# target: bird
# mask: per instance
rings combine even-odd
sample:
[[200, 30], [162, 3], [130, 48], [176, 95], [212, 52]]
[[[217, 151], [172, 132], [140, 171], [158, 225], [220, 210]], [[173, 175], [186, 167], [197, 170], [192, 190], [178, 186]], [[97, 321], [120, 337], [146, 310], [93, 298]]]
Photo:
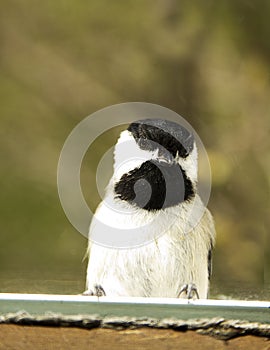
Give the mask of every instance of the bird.
[[203, 203], [198, 193], [198, 152], [195, 138], [192, 131], [174, 121], [154, 118], [134, 121], [121, 133], [114, 147], [114, 161], [113, 174], [106, 189], [105, 196], [97, 208], [90, 226], [87, 252], [88, 260], [85, 295], [117, 297], [150, 297], [192, 299], [207, 299], [209, 292], [209, 284], [212, 268], [212, 254], [216, 237], [214, 220], [210, 212]]

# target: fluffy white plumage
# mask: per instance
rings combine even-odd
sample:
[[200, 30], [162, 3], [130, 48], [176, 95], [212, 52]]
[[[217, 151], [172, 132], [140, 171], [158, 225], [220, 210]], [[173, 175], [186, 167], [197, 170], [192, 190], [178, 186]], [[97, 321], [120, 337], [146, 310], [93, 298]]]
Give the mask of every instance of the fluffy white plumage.
[[[90, 227], [88, 252], [89, 258], [87, 271], [86, 294], [104, 294], [111, 296], [178, 297], [183, 285], [195, 285], [200, 298], [207, 298], [209, 281], [209, 266], [211, 258], [210, 254], [215, 240], [215, 229], [211, 214], [204, 206], [197, 194], [190, 200], [158, 211], [148, 211], [115, 197], [114, 187], [117, 181], [125, 174], [148, 160], [159, 159], [158, 153], [154, 151], [141, 150], [130, 131], [123, 131], [115, 148], [114, 174], [107, 188], [105, 197], [97, 209]], [[149, 234], [149, 243], [140, 246], [128, 248], [114, 248], [103, 246], [94, 241], [100, 235], [104, 235], [102, 222], [117, 229], [124, 229], [139, 228], [149, 223], [143, 234]], [[197, 152], [195, 144], [193, 149], [187, 158], [176, 157], [178, 162], [185, 171], [191, 181], [196, 193], [197, 169]], [[198, 223], [191, 231], [187, 228], [197, 219]], [[186, 293], [181, 293], [180, 297], [186, 297]]]

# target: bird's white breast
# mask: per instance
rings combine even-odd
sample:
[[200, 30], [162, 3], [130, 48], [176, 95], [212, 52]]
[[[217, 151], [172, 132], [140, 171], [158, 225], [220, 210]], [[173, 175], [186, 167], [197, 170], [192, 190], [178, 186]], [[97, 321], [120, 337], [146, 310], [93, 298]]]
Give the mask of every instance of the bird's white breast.
[[[108, 296], [131, 296], [176, 297], [184, 283], [195, 283], [201, 298], [207, 298], [208, 281], [207, 257], [211, 242], [214, 238], [214, 228], [211, 215], [208, 210], [204, 208], [197, 195], [197, 207], [201, 206], [203, 214], [195, 227], [188, 232], [184, 230], [188, 227], [187, 219], [190, 208], [190, 203], [184, 203], [178, 206], [170, 208], [156, 212], [151, 212], [138, 208], [131, 207], [129, 215], [120, 212], [116, 213], [114, 208], [107, 206], [106, 201], [102, 202], [96, 213], [96, 219], [102, 220], [119, 229], [124, 228], [128, 230], [135, 227], [144, 227], [148, 222], [153, 223], [146, 230], [149, 240], [140, 246], [121, 249], [106, 247], [92, 241], [89, 245], [89, 261], [87, 275], [87, 288], [91, 289], [94, 284], [101, 284]], [[90, 226], [90, 236], [98, 237], [101, 227], [97, 223]], [[123, 202], [119, 201], [120, 208]]]

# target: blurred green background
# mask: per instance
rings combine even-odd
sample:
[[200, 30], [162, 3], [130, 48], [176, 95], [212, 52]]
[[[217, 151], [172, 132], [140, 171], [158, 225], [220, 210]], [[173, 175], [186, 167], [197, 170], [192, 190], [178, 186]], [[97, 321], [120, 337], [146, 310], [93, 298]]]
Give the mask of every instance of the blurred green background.
[[[212, 297], [223, 296], [250, 299], [255, 298], [270, 299], [270, 246], [269, 231], [270, 203], [269, 199], [270, 175], [270, 1], [232, 1], [120, 0], [65, 1], [3, 0], [0, 6], [0, 77], [0, 98], [1, 106], [0, 129], [1, 160], [0, 171], [1, 190], [0, 227], [0, 292], [79, 293], [84, 290], [86, 261], [82, 262], [88, 241], [72, 227], [65, 216], [59, 202], [56, 183], [56, 174], [58, 158], [65, 139], [76, 124], [89, 114], [109, 105], [131, 101], [151, 102], [170, 108], [186, 118], [199, 134], [208, 152], [212, 168], [213, 184], [209, 206], [214, 216], [218, 235], [214, 258], [214, 269], [211, 290]], [[95, 169], [102, 152], [115, 142], [119, 130], [114, 130], [97, 142], [95, 152], [90, 153], [83, 165], [84, 185], [87, 179], [86, 194], [90, 204], [95, 207], [99, 200], [95, 186]]]

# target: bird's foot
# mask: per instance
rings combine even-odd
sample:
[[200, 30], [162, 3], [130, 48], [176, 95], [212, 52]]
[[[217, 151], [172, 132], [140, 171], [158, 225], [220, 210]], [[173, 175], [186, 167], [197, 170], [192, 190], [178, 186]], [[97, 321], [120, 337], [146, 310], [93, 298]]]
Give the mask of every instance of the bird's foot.
[[199, 298], [199, 296], [197, 288], [195, 284], [191, 283], [189, 284], [184, 284], [181, 288], [177, 296], [179, 299], [181, 295], [184, 292], [187, 298], [188, 299], [194, 299], [195, 296], [198, 300]]
[[81, 295], [88, 296], [98, 296], [96, 297], [106, 296], [106, 294], [102, 286], [98, 284], [95, 284], [93, 290], [89, 289], [82, 293], [84, 294]]

